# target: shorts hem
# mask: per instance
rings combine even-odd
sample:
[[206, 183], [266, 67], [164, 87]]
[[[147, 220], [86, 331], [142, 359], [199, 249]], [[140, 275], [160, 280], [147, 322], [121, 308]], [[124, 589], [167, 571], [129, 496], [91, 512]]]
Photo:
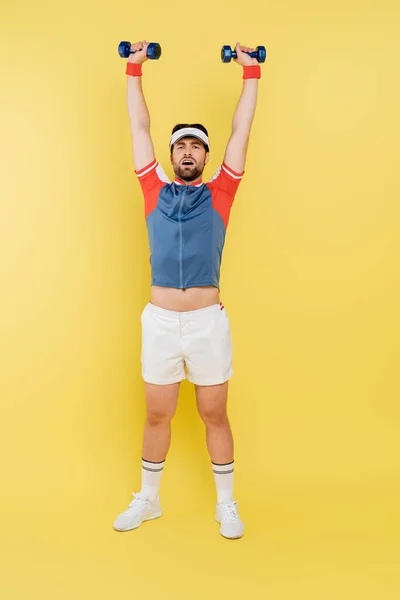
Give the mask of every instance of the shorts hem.
[[153, 384], [156, 385], [170, 385], [175, 383], [179, 383], [185, 379], [185, 376], [178, 376], [173, 378], [167, 379], [162, 379], [155, 377], [151, 377], [146, 375], [142, 375], [143, 380], [147, 383]]
[[194, 384], [194, 385], [207, 386], [219, 385], [224, 383], [229, 380], [232, 376], [234, 372], [232, 368], [227, 374], [226, 376], [213, 379], [203, 380], [201, 380], [197, 378], [193, 378], [188, 375], [187, 377], [188, 381]]

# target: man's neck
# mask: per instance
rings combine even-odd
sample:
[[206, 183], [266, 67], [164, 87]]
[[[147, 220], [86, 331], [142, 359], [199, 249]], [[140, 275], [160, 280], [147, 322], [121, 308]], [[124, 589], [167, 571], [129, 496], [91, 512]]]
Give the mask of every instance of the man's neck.
[[179, 185], [190, 186], [195, 186], [202, 185], [202, 179], [201, 177], [193, 181], [187, 181], [175, 176], [174, 184], [175, 183]]

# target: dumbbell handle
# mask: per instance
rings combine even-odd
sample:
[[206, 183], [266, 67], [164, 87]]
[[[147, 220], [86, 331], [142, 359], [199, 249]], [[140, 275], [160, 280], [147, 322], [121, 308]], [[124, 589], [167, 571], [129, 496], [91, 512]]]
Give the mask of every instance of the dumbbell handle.
[[[258, 58], [258, 52], [256, 51], [252, 51], [254, 52], [245, 52], [246, 55], [247, 53], [250, 57], [254, 58]], [[237, 57], [237, 53], [236, 51], [232, 51], [231, 55], [235, 60]]]

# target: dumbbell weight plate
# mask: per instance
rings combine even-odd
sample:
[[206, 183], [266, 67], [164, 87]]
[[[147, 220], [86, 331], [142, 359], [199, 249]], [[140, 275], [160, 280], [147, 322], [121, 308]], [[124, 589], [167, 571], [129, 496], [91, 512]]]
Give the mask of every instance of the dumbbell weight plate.
[[118, 47], [118, 54], [123, 58], [128, 58], [130, 55], [130, 50], [131, 46], [130, 42], [125, 41], [121, 41]]
[[231, 62], [232, 58], [232, 50], [230, 46], [226, 45], [224, 45], [221, 50], [221, 58], [222, 62], [227, 63]]
[[258, 62], [260, 63], [264, 63], [266, 60], [267, 53], [266, 52], [266, 48], [263, 46], [258, 46], [256, 49], [258, 53]]
[[150, 43], [148, 48], [147, 55], [149, 59], [153, 59], [157, 60], [160, 58], [161, 54], [161, 48], [160, 44], [156, 43]]

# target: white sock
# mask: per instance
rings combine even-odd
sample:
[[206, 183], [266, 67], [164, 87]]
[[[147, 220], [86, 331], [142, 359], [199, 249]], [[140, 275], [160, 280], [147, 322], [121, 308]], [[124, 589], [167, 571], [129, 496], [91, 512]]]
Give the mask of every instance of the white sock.
[[224, 464], [217, 464], [212, 462], [212, 466], [217, 490], [217, 503], [228, 503], [233, 502], [233, 491], [234, 469], [234, 460], [230, 463]]
[[157, 463], [149, 461], [142, 459], [142, 487], [140, 495], [152, 501], [157, 498], [160, 486], [163, 469], [165, 464], [165, 460]]

